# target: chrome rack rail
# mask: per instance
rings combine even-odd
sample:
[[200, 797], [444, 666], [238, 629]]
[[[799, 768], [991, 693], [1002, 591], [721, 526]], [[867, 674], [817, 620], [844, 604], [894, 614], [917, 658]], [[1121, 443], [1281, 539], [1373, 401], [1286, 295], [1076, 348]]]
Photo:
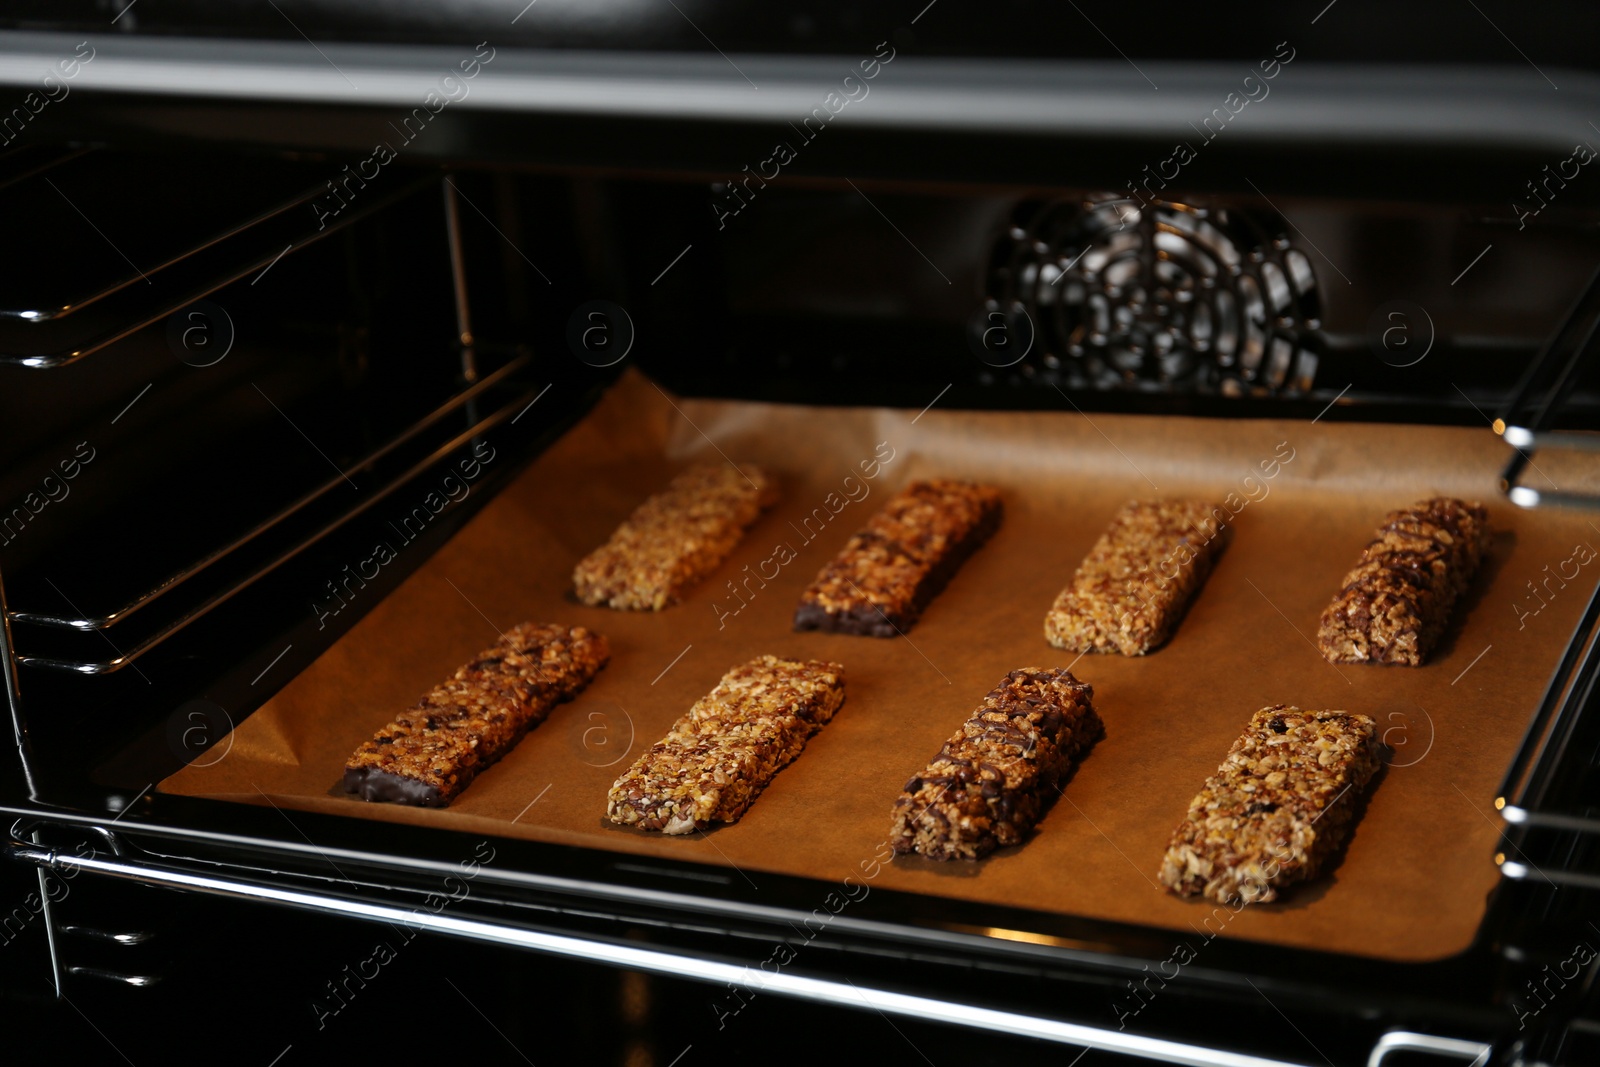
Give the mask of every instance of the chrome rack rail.
[[[464, 388], [334, 478], [329, 478], [225, 544], [163, 578], [125, 603], [106, 611], [65, 613], [2, 608], [6, 623], [83, 632], [103, 632], [153, 604], [270, 533], [287, 528], [290, 521], [347, 481], [348, 474], [369, 470], [459, 411], [471, 425], [370, 493], [361, 504], [347, 510], [208, 595], [111, 659], [76, 659], [27, 653], [9, 644], [17, 664], [83, 674], [110, 674], [133, 662], [383, 500], [455, 450], [515, 414], [532, 393], [514, 377], [529, 364], [529, 356], [519, 349], [505, 365], [480, 379], [465, 350], [462, 354]], [[22, 355], [0, 352], [0, 362], [39, 368], [63, 366], [98, 351], [297, 250], [439, 180], [430, 174], [400, 182], [320, 231], [312, 228], [309, 218], [290, 218], [290, 211], [312, 199], [316, 192], [305, 193], [196, 244], [137, 276], [154, 275], [150, 283], [166, 285], [153, 299], [148, 287], [127, 288], [132, 276], [61, 311], [57, 319], [90, 303], [100, 303], [102, 313], [113, 316], [114, 326], [80, 347], [50, 355]], [[508, 387], [520, 388], [508, 405], [482, 418], [477, 405], [491, 391]], [[454, 296], [459, 320], [467, 316], [465, 286], [458, 284]], [[459, 257], [459, 235], [453, 227], [449, 234], [453, 257]], [[32, 316], [20, 330], [27, 332], [36, 327]], [[447, 179], [442, 185], [448, 205], [451, 189]], [[61, 155], [46, 166], [66, 161], [71, 155]], [[25, 314], [0, 310], [0, 316]]]
[[[520, 417], [543, 392], [527, 379], [533, 359], [524, 346], [483, 345], [472, 337], [463, 270], [456, 267], [454, 300], [459, 335], [447, 351], [459, 364], [458, 384], [446, 398], [396, 431], [335, 478], [323, 479], [243, 532], [193, 558], [120, 605], [101, 613], [62, 613], [8, 609], [5, 584], [0, 580], [0, 669], [22, 781], [30, 804], [51, 804], [39, 791], [35, 755], [21, 696], [19, 669], [25, 665], [87, 675], [110, 673], [127, 666], [423, 476], [485, 434]], [[293, 204], [274, 209], [162, 265], [159, 293], [145, 286], [122, 287], [96, 295], [95, 322], [120, 313], [125, 318], [91, 343], [55, 355], [0, 356], [0, 362], [36, 367], [59, 366], [98, 351], [192, 302], [301, 247], [441, 180], [436, 173], [402, 182], [320, 233], [288, 216]], [[28, 654], [16, 648], [17, 630], [26, 640], [30, 628], [101, 633], [161, 601], [165, 607], [149, 632], [108, 661], [78, 660]], [[157, 979], [148, 974], [72, 965], [62, 957], [70, 938], [97, 938], [127, 945], [149, 939], [143, 931], [106, 933], [63, 925], [46, 908], [51, 974], [58, 996], [69, 975], [144, 987]], [[107, 843], [89, 859], [142, 883], [211, 890], [218, 880], [188, 886], [181, 874], [139, 867], [111, 833], [91, 826]], [[357, 471], [374, 472], [379, 479], [353, 506], [327, 507], [334, 490]], [[13, 177], [6, 163], [46, 166], [52, 162], [0, 156], [0, 184]], [[451, 223], [448, 232], [453, 264], [462, 264], [459, 228]], [[270, 887], [241, 887], [233, 896], [259, 892], [262, 900], [276, 899]], [[336, 906], [302, 894], [301, 905], [336, 912]], [[481, 374], [475, 359], [487, 351], [495, 356], [493, 368]], [[20, 833], [22, 845], [47, 853], [35, 834]], [[33, 335], [33, 325], [12, 324], [6, 336]], [[441, 183], [447, 209], [454, 205], [448, 180]], [[293, 235], [285, 233], [285, 222], [295, 223]], [[195, 593], [176, 604], [181, 591]]]
[[1600, 814], [1582, 798], [1583, 779], [1589, 772], [1594, 753], [1584, 756], [1583, 747], [1600, 745], [1600, 723], [1582, 714], [1600, 686], [1600, 591], [1596, 590], [1499, 790], [1495, 804], [1507, 826], [1503, 851], [1496, 858], [1505, 878], [1600, 889]]
[[[1506, 827], [1497, 861], [1505, 879], [1600, 889], [1600, 810], [1581, 782], [1600, 749], [1600, 722], [1586, 712], [1600, 682], [1600, 591], [1596, 589], [1562, 657], [1494, 800]], [[1522, 378], [1494, 427], [1514, 451], [1502, 475], [1501, 488], [1511, 502], [1525, 509], [1549, 505], [1600, 508], [1600, 494], [1557, 488], [1538, 468], [1533, 456], [1540, 448], [1560, 448], [1583, 452], [1600, 452], [1600, 434], [1551, 429], [1595, 353], [1600, 330], [1600, 273], [1597, 269], [1542, 352]], [[1549, 484], [1545, 489], [1522, 481], [1529, 470]]]
[[[315, 226], [309, 214], [293, 213], [293, 209], [309, 202], [316, 194], [308, 193], [261, 214], [219, 237], [213, 236], [140, 276], [149, 286], [114, 285], [66, 310], [75, 310], [93, 302], [110, 324], [82, 340], [44, 342], [44, 350], [0, 350], [0, 363], [48, 370], [74, 363], [136, 333], [220, 289], [260, 271], [288, 253], [315, 242], [436, 181], [432, 174], [401, 182], [342, 214], [333, 224]], [[37, 309], [23, 309], [12, 314], [23, 320], [11, 330], [44, 331], [60, 320], [67, 311], [42, 312]]]
[[[413, 928], [473, 941], [717, 985], [731, 984], [794, 999], [990, 1031], [1188, 1067], [1309, 1067], [1302, 1061], [1280, 1060], [1125, 1031], [887, 989], [848, 980], [752, 968], [742, 963], [681, 950], [652, 947], [597, 936], [559, 933], [534, 927], [400, 907], [330, 891], [297, 888], [208, 871], [201, 873], [123, 850], [115, 855], [64, 853], [26, 839], [13, 831], [4, 847], [7, 857], [60, 873], [83, 872], [145, 884]], [[1486, 1064], [1493, 1048], [1486, 1044], [1393, 1030], [1378, 1039], [1367, 1058], [1368, 1067], [1380, 1067], [1398, 1052], [1424, 1052], [1462, 1063]]]
[[[239, 536], [158, 582], [148, 590], [123, 605], [98, 615], [72, 615], [16, 610], [10, 612], [10, 620], [36, 625], [85, 631], [103, 630], [120, 623], [221, 560], [280, 525], [345, 483], [345, 476], [367, 470], [454, 412], [468, 406], [484, 393], [501, 384], [529, 363], [529, 357], [524, 353], [460, 392], [336, 476], [329, 479]], [[255, 580], [292, 556], [287, 552], [253, 574], [250, 580]]]
[[[197, 237], [153, 266], [140, 269], [129, 263], [127, 271], [92, 291], [48, 307], [21, 307], [0, 305], [0, 317], [35, 324], [61, 319], [87, 308], [141, 281], [145, 281], [205, 251], [309, 203], [326, 192], [322, 187], [303, 188], [287, 199], [243, 219]], [[26, 173], [18, 175], [13, 181], [24, 180], [81, 155], [82, 151], [68, 154]]]
[[[530, 386], [502, 407], [457, 434], [385, 484], [371, 491], [363, 500], [277, 554], [240, 580], [214, 593], [125, 652], [105, 661], [82, 661], [15, 653], [18, 664], [86, 674], [103, 674], [117, 671], [133, 662], [355, 518], [363, 514], [479, 436], [517, 416], [537, 394]], [[478, 394], [471, 388], [434, 414], [440, 416], [469, 402]], [[397, 439], [364, 461], [364, 466], [403, 442]], [[259, 533], [262, 527], [248, 534], [245, 541]], [[69, 625], [91, 620], [66, 620]], [[295, 511], [308, 500], [290, 506]]]
[[[465, 386], [334, 478], [327, 479], [225, 544], [190, 562], [122, 605], [101, 613], [62, 613], [10, 609], [0, 581], [0, 650], [16, 743], [30, 795], [34, 795], [28, 732], [21, 712], [16, 671], [23, 665], [83, 674], [107, 674], [127, 666], [383, 500], [480, 435], [516, 417], [535, 395], [530, 385], [515, 379], [532, 362], [523, 347], [515, 346], [507, 363], [480, 378], [466, 351], [458, 352]], [[308, 218], [290, 218], [293, 209], [313, 200], [316, 191], [304, 192], [190, 242], [146, 272], [134, 271], [158, 288], [130, 287], [126, 277], [50, 314], [0, 309], [0, 317], [23, 320], [5, 328], [7, 337], [30, 336], [45, 323], [97, 303], [99, 319], [111, 318], [113, 326], [79, 347], [52, 353], [0, 353], [0, 363], [40, 368], [63, 366], [94, 353], [336, 231], [341, 230], [437, 182], [449, 203], [451, 184], [434, 171], [399, 180], [325, 227], [313, 229]], [[369, 470], [459, 412], [467, 425], [368, 494], [361, 504], [340, 513], [207, 594], [111, 660], [83, 660], [29, 654], [18, 649], [13, 624], [79, 632], [103, 632], [179, 589], [247, 546], [279, 531], [346, 480], [348, 473]], [[86, 148], [0, 153], [0, 186], [22, 181], [90, 152]], [[508, 402], [484, 417], [478, 403], [496, 390], [514, 390]], [[458, 320], [468, 322], [465, 287], [458, 283], [454, 295]], [[459, 234], [453, 226], [448, 233], [453, 259], [460, 259]], [[464, 332], [459, 344], [472, 343]]]
[[[1501, 476], [1500, 489], [1514, 505], [1527, 508], [1549, 505], [1600, 508], [1600, 493], [1559, 489], [1539, 472], [1532, 456], [1542, 448], [1600, 451], [1600, 434], [1559, 431], [1550, 428], [1594, 352], [1596, 335], [1600, 328], [1600, 270], [1596, 271], [1566, 316], [1565, 320], [1523, 377], [1493, 427], [1514, 451]], [[1549, 489], [1522, 483], [1523, 474], [1531, 468], [1549, 483]]]

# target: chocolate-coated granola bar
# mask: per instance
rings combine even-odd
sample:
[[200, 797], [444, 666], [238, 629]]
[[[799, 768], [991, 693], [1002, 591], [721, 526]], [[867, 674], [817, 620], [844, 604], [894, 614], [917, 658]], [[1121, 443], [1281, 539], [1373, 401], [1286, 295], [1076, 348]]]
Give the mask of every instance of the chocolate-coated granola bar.
[[742, 470], [728, 463], [694, 465], [676, 476], [665, 490], [648, 498], [618, 527], [607, 543], [580, 560], [573, 572], [575, 594], [582, 603], [620, 609], [659, 610], [678, 601], [687, 588], [707, 576], [731, 553], [762, 509], [777, 501], [776, 483], [764, 470], [747, 464]]
[[737, 822], [778, 771], [798, 755], [810, 737], [830, 720], [844, 700], [843, 667], [826, 661], [790, 661], [767, 655], [730, 670], [710, 693], [695, 703], [674, 725], [664, 739], [651, 747], [615, 782], [608, 795], [607, 816], [614, 823], [672, 834], [686, 834], [715, 822]]
[[1045, 619], [1045, 638], [1055, 647], [1069, 651], [1115, 651], [1127, 655], [1141, 655], [1165, 641], [1192, 597], [1198, 592], [1225, 546], [1230, 528], [1217, 517], [1227, 513], [1203, 501], [1128, 501], [1079, 566], [1070, 584], [1061, 591]]
[[1420, 665], [1447, 626], [1454, 604], [1470, 583], [1491, 540], [1487, 514], [1482, 505], [1449, 498], [1433, 498], [1389, 514], [1374, 540], [1365, 548], [1356, 567], [1345, 576], [1342, 588], [1322, 614], [1318, 634], [1318, 646], [1329, 662]]
[[1279, 704], [1257, 712], [1220, 767], [1190, 804], [1186, 817], [1175, 831], [1159, 872], [1160, 882], [1182, 896], [1202, 895], [1220, 903], [1272, 901], [1287, 884], [1314, 877], [1349, 835], [1363, 790], [1379, 767], [1383, 750], [1374, 721], [1366, 716], [1342, 711], [1307, 711]]
[[918, 775], [908, 781], [894, 806], [890, 842], [897, 853], [917, 852], [934, 859], [977, 859], [999, 846], [1017, 844], [1033, 826], [1058, 791], [1058, 783], [1077, 758], [1103, 734], [1103, 725], [1092, 704], [1092, 686], [1078, 682], [1066, 669], [1024, 669], [1011, 672]]
[[527, 623], [509, 630], [493, 648], [485, 650], [366, 742], [347, 760], [343, 787], [367, 800], [440, 808], [460, 794], [478, 773], [507, 753], [559, 703], [577, 695], [609, 660], [609, 649], [605, 638], [584, 628]]
[[796, 631], [817, 630], [866, 636], [893, 637], [911, 628], [931, 600], [944, 588], [961, 564], [997, 530], [1003, 510], [998, 489], [956, 480], [915, 481], [895, 496], [858, 531], [804, 592], [793, 619]]

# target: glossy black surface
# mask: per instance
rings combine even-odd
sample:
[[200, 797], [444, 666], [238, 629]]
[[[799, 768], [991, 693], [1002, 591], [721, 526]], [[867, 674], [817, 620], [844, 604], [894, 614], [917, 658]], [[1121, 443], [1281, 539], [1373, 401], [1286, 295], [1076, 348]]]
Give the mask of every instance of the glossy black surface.
[[1203, 10], [1187, 4], [1050, 3], [1043, 0], [1010, 0], [976, 9], [960, 2], [815, 2], [776, 6], [697, 0], [660, 4], [615, 0], [420, 0], [378, 4], [365, 0], [286, 0], [220, 5], [191, 0], [24, 0], [7, 5], [0, 26], [91, 32], [110, 28], [129, 34], [188, 34], [259, 38], [430, 43], [492, 41], [529, 47], [816, 54], [851, 53], [882, 38], [932, 56], [1255, 59], [1262, 48], [1283, 39], [1315, 39], [1320, 57], [1355, 62], [1453, 63], [1593, 67], [1597, 61], [1587, 44], [1600, 28], [1594, 6], [1573, 0], [1540, 5], [1536, 16], [1505, 2], [1463, 5], [1437, 0], [1400, 5], [1239, 3]]

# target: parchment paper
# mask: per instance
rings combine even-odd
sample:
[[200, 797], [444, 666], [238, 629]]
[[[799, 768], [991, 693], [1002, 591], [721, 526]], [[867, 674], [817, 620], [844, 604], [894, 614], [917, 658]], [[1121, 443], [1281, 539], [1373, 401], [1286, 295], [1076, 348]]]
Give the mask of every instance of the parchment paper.
[[[1197, 932], [1214, 906], [1171, 897], [1153, 880], [1170, 833], [1254, 710], [1272, 703], [1355, 710], [1376, 718], [1395, 752], [1339, 866], [1281, 903], [1247, 908], [1226, 923], [1222, 936], [1402, 960], [1436, 960], [1468, 946], [1494, 883], [1495, 789], [1600, 569], [1586, 545], [1600, 535], [1581, 515], [1514, 510], [1494, 490], [1505, 449], [1488, 430], [1046, 413], [915, 412], [677, 400], [630, 372], [590, 415], [486, 507], [458, 536], [295, 680], [240, 725], [226, 759], [183, 770], [159, 786], [168, 792], [335, 813], [736, 866], [758, 886], [764, 871], [840, 880], [880, 851], [897, 791], [1010, 669], [1073, 664], [1042, 638], [1042, 616], [1117, 507], [1130, 496], [1193, 495], [1238, 507], [1233, 541], [1169, 645], [1143, 658], [1086, 654], [1071, 669], [1092, 685], [1107, 731], [1028, 842], [975, 864], [896, 859], [873, 885]], [[609, 668], [444, 811], [366, 803], [332, 793], [347, 755], [387, 720], [512, 625], [527, 619], [585, 624], [609, 636], [614, 652]], [[610, 783], [729, 667], [765, 653], [834, 659], [847, 667], [846, 706], [735, 826], [673, 839], [613, 827], [602, 818]], [[1486, 502], [1498, 533], [1495, 549], [1441, 647], [1421, 669], [1327, 665], [1312, 645], [1319, 614], [1386, 511], [1440, 492]], [[910, 478], [941, 475], [985, 480], [1005, 490], [1005, 522], [905, 638], [881, 639], [790, 632], [798, 593], [865, 518]], [[568, 593], [571, 566], [687, 461], [725, 456], [778, 472], [784, 493], [718, 574], [663, 613], [627, 613], [578, 605]]]

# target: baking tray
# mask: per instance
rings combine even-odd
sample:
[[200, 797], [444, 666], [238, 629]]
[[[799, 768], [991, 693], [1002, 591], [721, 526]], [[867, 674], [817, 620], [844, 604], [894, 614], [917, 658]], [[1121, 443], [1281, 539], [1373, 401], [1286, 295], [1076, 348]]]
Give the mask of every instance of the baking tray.
[[[683, 859], [735, 870], [755, 887], [767, 871], [834, 881], [872, 871], [875, 887], [1405, 962], [1436, 960], [1469, 946], [1497, 878], [1495, 788], [1600, 572], [1590, 544], [1600, 533], [1580, 515], [1517, 512], [1493, 496], [1504, 449], [1486, 429], [1098, 415], [824, 408], [675, 398], [631, 371], [571, 430], [332, 647], [207, 754], [158, 786], [173, 793]], [[1394, 753], [1339, 864], [1283, 901], [1233, 912], [1166, 894], [1154, 880], [1169, 833], [1255, 709], [1273, 703], [1357, 711], [1376, 719]], [[991, 688], [1014, 667], [1067, 665], [1092, 686], [1107, 731], [1028, 842], [972, 864], [901, 857], [879, 870], [895, 795]], [[365, 803], [337, 792], [344, 757], [385, 722], [511, 625], [529, 619], [587, 625], [610, 638], [614, 657], [598, 679], [443, 811]], [[836, 660], [846, 666], [847, 703], [738, 824], [674, 839], [613, 826], [602, 817], [612, 781], [729, 667], [765, 653]], [[1418, 669], [1326, 664], [1312, 645], [1318, 616], [1386, 510], [1438, 493], [1485, 501], [1497, 532], [1493, 551], [1431, 662]], [[1169, 645], [1145, 657], [1061, 654], [1042, 639], [1043, 614], [1119, 505], [1132, 496], [1202, 496], [1236, 511], [1234, 539]], [[981, 479], [1004, 489], [1006, 520], [907, 635], [889, 640], [791, 631], [797, 595], [864, 519], [904, 482], [928, 475]], [[784, 494], [716, 575], [662, 613], [627, 613], [578, 605], [569, 592], [571, 566], [684, 464], [700, 460], [759, 463], [779, 476]]]

